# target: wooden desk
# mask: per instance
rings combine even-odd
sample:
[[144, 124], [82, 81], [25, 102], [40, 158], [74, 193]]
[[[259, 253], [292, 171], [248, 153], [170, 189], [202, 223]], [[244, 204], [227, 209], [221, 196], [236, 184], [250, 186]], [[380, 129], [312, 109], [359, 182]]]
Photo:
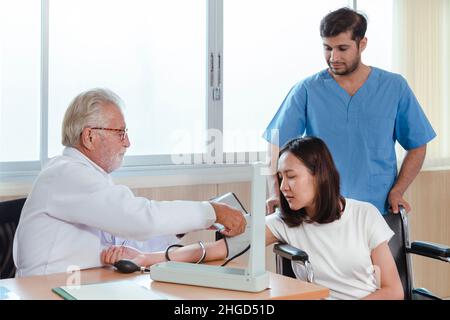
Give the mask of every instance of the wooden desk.
[[[110, 268], [105, 267], [86, 270], [81, 271], [81, 284], [122, 280], [133, 280], [155, 292], [157, 294], [170, 300], [174, 299], [187, 300], [205, 300], [209, 299], [216, 300], [242, 300], [246, 299], [253, 300], [276, 299], [290, 300], [307, 299], [318, 299], [328, 297], [330, 291], [323, 287], [269, 272], [270, 282], [270, 288], [258, 293], [252, 293], [194, 286], [168, 283], [152, 281], [149, 274], [133, 273], [135, 274], [122, 274]], [[52, 300], [61, 298], [50, 290], [53, 288], [66, 285], [66, 282], [71, 275], [66, 273], [59, 273], [50, 275], [26, 277], [0, 280], [0, 286], [4, 286], [17, 295], [22, 299], [40, 299], [44, 300], [48, 299]]]

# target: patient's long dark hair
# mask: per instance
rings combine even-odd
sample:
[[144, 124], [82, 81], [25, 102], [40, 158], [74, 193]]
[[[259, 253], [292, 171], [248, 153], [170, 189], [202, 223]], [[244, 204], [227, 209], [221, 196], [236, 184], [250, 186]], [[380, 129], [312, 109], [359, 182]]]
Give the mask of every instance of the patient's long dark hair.
[[[336, 168], [330, 152], [326, 145], [321, 139], [314, 137], [303, 137], [294, 139], [290, 141], [280, 150], [279, 157], [286, 152], [288, 152], [297, 157], [309, 170], [315, 179], [316, 189], [314, 202], [316, 211], [314, 217], [310, 218], [307, 216], [305, 207], [295, 211], [291, 209], [284, 195], [280, 191], [281, 217], [286, 224], [290, 227], [300, 226], [304, 221], [309, 223], [316, 222], [322, 224], [333, 222], [341, 217], [341, 213], [345, 207], [345, 200], [340, 193], [340, 181], [339, 174]], [[278, 175], [278, 188], [282, 184]]]

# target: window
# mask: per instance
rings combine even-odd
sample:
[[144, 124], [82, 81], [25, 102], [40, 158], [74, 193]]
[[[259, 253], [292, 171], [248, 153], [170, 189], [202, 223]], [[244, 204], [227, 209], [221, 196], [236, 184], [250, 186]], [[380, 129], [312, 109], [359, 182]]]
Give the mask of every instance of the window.
[[224, 140], [224, 151], [229, 152], [261, 151], [267, 149], [266, 141], [261, 137], [266, 127], [290, 89], [296, 82], [321, 70], [326, 68], [319, 31], [320, 22], [323, 16], [336, 9], [348, 5], [348, 0], [309, 1], [287, 0], [278, 1], [268, 0], [226, 0], [224, 4], [224, 107], [223, 118]]
[[392, 34], [393, 14], [393, 0], [380, 0], [376, 1], [370, 0], [358, 0], [357, 5], [357, 9], [365, 14], [368, 19], [368, 28], [366, 34], [368, 41], [367, 48], [363, 54], [363, 62], [368, 65], [372, 65], [385, 70], [392, 71], [392, 46], [393, 38]]
[[[96, 87], [106, 87], [117, 93], [125, 102], [125, 114], [132, 146], [126, 155], [146, 155], [203, 152], [202, 135], [205, 129], [206, 93], [205, 83], [206, 79], [206, 1], [173, 0], [169, 1], [153, 0], [94, 0], [58, 0], [51, 1], [49, 19], [49, 138], [49, 157], [62, 153], [60, 131], [63, 115], [71, 99], [81, 92]], [[184, 137], [193, 138], [184, 141]]]
[[[0, 121], [0, 162], [39, 161], [40, 119], [40, 28], [41, 24], [40, 17], [40, 2], [33, 0], [17, 0], [13, 1], [0, 1]], [[24, 7], [29, 8], [24, 11]]]
[[[61, 153], [60, 133], [63, 115], [71, 100], [80, 92], [95, 87], [107, 87], [121, 96], [125, 103], [125, 112], [131, 143], [125, 162], [126, 166], [187, 163], [209, 163], [210, 144], [213, 140], [208, 134], [213, 131], [221, 133], [215, 137], [215, 146], [221, 145], [227, 154], [265, 152], [266, 144], [261, 135], [290, 88], [301, 79], [326, 68], [319, 33], [319, 21], [326, 13], [339, 7], [355, 4], [369, 16], [369, 45], [364, 57], [367, 63], [390, 70], [391, 60], [391, 24], [386, 22], [392, 15], [392, 0], [368, 1], [326, 0], [318, 1], [276, 0], [167, 0], [1, 0], [0, 5], [1, 46], [0, 67], [0, 176], [8, 172], [29, 170], [29, 163], [36, 170], [51, 157]], [[196, 156], [179, 157], [184, 154]]]

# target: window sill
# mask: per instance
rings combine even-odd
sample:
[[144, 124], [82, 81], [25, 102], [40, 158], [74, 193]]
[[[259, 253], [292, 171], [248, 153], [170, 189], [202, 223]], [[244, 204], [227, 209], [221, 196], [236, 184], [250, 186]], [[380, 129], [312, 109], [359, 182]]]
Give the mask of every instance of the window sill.
[[[221, 165], [205, 165], [183, 166], [151, 166], [147, 167], [143, 166], [129, 167], [125, 167], [112, 174], [113, 180], [118, 184], [124, 184], [131, 188], [148, 188], [176, 186], [201, 185], [251, 181], [252, 175], [252, 166], [249, 164], [225, 164]], [[10, 197], [27, 195], [31, 191], [32, 185], [39, 172], [32, 172], [34, 173], [20, 174], [4, 179], [0, 183], [0, 197]]]

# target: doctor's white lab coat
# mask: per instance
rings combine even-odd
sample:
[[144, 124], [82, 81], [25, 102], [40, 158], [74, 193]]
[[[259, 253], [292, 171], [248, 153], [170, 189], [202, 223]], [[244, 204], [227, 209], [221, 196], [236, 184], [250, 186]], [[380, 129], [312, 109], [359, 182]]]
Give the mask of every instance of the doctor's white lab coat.
[[145, 240], [151, 237], [166, 234], [177, 234], [207, 228], [216, 220], [214, 209], [208, 202], [178, 201], [153, 201], [140, 197], [136, 197], [128, 187], [114, 184], [110, 176], [102, 169], [76, 149], [67, 147], [62, 155], [51, 159], [36, 180], [24, 206], [14, 240], [13, 255], [17, 269], [16, 277], [61, 272], [66, 272], [70, 269], [83, 269], [101, 266], [100, 255], [102, 248], [101, 231], [126, 239]]

